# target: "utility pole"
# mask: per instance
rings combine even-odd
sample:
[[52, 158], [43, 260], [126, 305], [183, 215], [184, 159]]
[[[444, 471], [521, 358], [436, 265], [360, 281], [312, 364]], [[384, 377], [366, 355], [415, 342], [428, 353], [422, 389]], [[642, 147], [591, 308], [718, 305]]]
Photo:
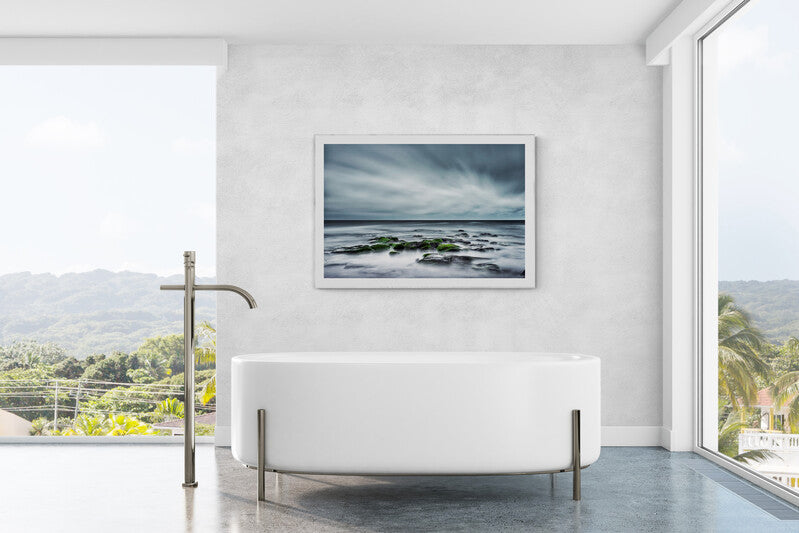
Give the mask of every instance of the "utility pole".
[[56, 432], [58, 428], [58, 403], [59, 385], [58, 380], [55, 380], [55, 393], [54, 416], [54, 421], [53, 425]]
[[76, 395], [75, 402], [75, 407], [73, 419], [77, 419], [76, 418], [78, 414], [79, 406], [79, 401], [81, 389], [81, 381], [79, 380], [78, 382]]

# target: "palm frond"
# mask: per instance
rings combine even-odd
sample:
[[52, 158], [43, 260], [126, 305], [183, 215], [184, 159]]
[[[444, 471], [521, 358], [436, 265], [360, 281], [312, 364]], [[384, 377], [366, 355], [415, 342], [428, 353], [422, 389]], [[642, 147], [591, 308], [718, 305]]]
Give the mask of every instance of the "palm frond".
[[771, 459], [779, 459], [779, 456], [775, 453], [771, 451], [763, 449], [759, 449], [755, 450], [752, 450], [733, 456], [735, 460], [746, 463], [759, 463]]
[[201, 402], [205, 405], [212, 399], [215, 397], [216, 391], [216, 375], [214, 374], [209, 380], [205, 382], [201, 391]]
[[757, 397], [758, 387], [757, 378], [768, 379], [771, 375], [771, 368], [761, 355], [765, 341], [761, 332], [753, 326], [750, 315], [736, 305], [732, 296], [725, 294], [718, 294], [718, 346], [719, 390], [724, 393], [731, 403], [730, 407], [734, 410], [749, 407]]

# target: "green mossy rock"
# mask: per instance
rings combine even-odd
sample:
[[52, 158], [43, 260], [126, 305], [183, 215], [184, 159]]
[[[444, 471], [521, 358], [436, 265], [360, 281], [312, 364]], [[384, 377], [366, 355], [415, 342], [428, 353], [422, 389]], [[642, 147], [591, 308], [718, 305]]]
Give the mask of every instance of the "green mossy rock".
[[458, 251], [462, 248], [456, 244], [450, 244], [444, 243], [446, 244], [439, 244], [437, 248], [438, 253], [439, 252], [443, 252]]
[[335, 249], [336, 250], [332, 250], [332, 254], [333, 253], [356, 254], [365, 253], [373, 251], [371, 246], [367, 245], [359, 245], [357, 246], [353, 246]]

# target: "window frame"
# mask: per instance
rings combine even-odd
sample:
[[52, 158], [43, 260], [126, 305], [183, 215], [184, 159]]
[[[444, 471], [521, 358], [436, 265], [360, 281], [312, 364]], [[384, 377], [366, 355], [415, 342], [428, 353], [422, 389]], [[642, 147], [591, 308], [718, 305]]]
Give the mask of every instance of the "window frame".
[[[227, 41], [217, 38], [70, 38], [0, 38], [0, 66], [185, 66], [210, 66], [216, 68], [217, 80], [227, 69]], [[128, 436], [0, 436], [0, 444], [107, 444], [111, 443], [140, 445], [145, 444], [163, 445], [183, 443], [184, 436], [132, 435]], [[196, 442], [200, 444], [213, 444], [219, 438], [215, 436], [195, 436]]]
[[[703, 41], [749, 3], [752, 0], [734, 0], [725, 7], [692, 37], [693, 54], [694, 94], [692, 116], [694, 124], [694, 244], [694, 357], [695, 384], [694, 397], [695, 418], [694, 452], [771, 493], [795, 505], [799, 505], [799, 493], [792, 491], [776, 481], [747, 467], [727, 456], [704, 446], [703, 439], [704, 427], [704, 403], [703, 384], [705, 340], [706, 336], [704, 314], [707, 310], [705, 303], [705, 275], [706, 255], [712, 255], [718, 262], [717, 249], [709, 251], [706, 246], [704, 218], [707, 204], [711, 199], [705, 197], [703, 129]], [[717, 202], [713, 200], [712, 210], [717, 211]], [[714, 302], [711, 309], [718, 307]], [[713, 419], [714, 426], [719, 422]]]

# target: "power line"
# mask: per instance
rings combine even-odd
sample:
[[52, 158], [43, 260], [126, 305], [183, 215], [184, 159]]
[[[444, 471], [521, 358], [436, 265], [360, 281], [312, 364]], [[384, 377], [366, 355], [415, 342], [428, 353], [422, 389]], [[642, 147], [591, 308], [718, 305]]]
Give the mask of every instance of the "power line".
[[139, 386], [157, 388], [169, 388], [182, 387], [181, 384], [147, 383], [117, 382], [86, 379], [49, 378], [45, 379], [16, 379], [0, 380], [0, 383], [10, 383], [14, 384], [27, 383], [52, 383], [57, 382], [66, 384], [72, 382], [76, 384], [79, 382], [88, 383], [107, 385], [130, 386]]

